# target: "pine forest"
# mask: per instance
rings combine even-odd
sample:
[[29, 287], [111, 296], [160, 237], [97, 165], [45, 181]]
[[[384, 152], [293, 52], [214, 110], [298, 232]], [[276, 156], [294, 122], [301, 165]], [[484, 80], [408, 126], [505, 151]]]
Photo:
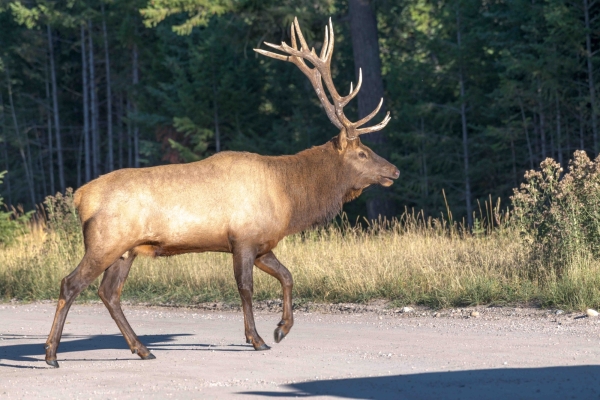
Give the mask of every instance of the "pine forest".
[[7, 207], [31, 211], [48, 196], [75, 187], [116, 169], [196, 161], [225, 150], [248, 151], [268, 155], [291, 154], [325, 142], [339, 132], [328, 120], [307, 78], [293, 65], [257, 55], [252, 49], [265, 47], [262, 42], [290, 43], [290, 26], [295, 16], [301, 22], [307, 42], [320, 51], [324, 29], [330, 17], [336, 33], [332, 75], [340, 92], [358, 81], [358, 68], [363, 69], [363, 86], [357, 99], [348, 104], [346, 114], [355, 120], [371, 112], [383, 96], [382, 114], [373, 120], [378, 123], [388, 110], [393, 118], [384, 130], [362, 140], [401, 169], [401, 176], [389, 190], [372, 189], [344, 208], [352, 220], [358, 217], [397, 216], [408, 209], [435, 216], [448, 210], [471, 226], [485, 200], [507, 204], [514, 189], [522, 183], [525, 171], [535, 169], [549, 156], [566, 170], [575, 150], [584, 150], [591, 159], [600, 151], [598, 89], [600, 58], [600, 3], [594, 0], [119, 0], [0, 0], [0, 171], [6, 170], [0, 190]]

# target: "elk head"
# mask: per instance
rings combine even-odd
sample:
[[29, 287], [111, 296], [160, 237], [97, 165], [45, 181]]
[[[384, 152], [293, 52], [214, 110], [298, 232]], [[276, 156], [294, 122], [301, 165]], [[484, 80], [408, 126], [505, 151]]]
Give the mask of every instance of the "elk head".
[[[361, 190], [369, 185], [378, 184], [386, 187], [392, 185], [394, 179], [398, 178], [400, 173], [396, 167], [378, 155], [360, 141], [359, 135], [382, 130], [390, 120], [389, 111], [380, 123], [369, 127], [360, 128], [374, 117], [379, 111], [383, 103], [383, 97], [377, 108], [367, 116], [356, 122], [351, 122], [344, 114], [343, 109], [358, 93], [362, 84], [362, 70], [359, 68], [359, 79], [355, 89], [351, 82], [349, 95], [341, 97], [333, 84], [330, 65], [334, 46], [334, 34], [331, 19], [325, 29], [325, 36], [320, 55], [317, 55], [314, 48], [310, 50], [302, 34], [296, 17], [291, 26], [291, 47], [284, 42], [278, 45], [265, 42], [266, 45], [281, 51], [287, 55], [279, 54], [255, 48], [256, 52], [275, 59], [292, 62], [308, 77], [320, 100], [330, 120], [341, 132], [332, 139], [344, 166], [344, 171], [348, 170], [353, 177], [353, 190]], [[333, 105], [329, 100], [324, 92], [323, 81], [333, 101]], [[306, 64], [305, 60], [313, 64], [312, 69]], [[297, 40], [301, 42], [298, 50]]]

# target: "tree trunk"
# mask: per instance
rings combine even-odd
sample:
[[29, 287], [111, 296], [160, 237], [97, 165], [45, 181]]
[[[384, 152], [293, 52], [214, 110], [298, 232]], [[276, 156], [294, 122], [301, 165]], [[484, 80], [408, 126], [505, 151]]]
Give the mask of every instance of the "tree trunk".
[[36, 192], [36, 183], [34, 165], [35, 165], [33, 155], [32, 157], [30, 142], [28, 133], [28, 129], [24, 129], [23, 134], [24, 132], [25, 139], [24, 144], [25, 142], [26, 158], [29, 167], [31, 183], [31, 187], [33, 191], [34, 199], [33, 208], [35, 208], [36, 203], [35, 199], [37, 199]]
[[84, 148], [83, 144], [84, 140], [85, 132], [82, 132], [79, 139], [78, 151], [76, 161], [77, 159], [77, 187], [80, 187], [82, 184], [82, 160], [84, 157]]
[[102, 11], [102, 18], [103, 32], [105, 55], [106, 79], [107, 114], [107, 139], [108, 143], [107, 172], [114, 170], [114, 162], [113, 139], [112, 112], [112, 97], [111, 84], [110, 63], [108, 43], [108, 39], [104, 9], [104, 5], [103, 2], [101, 7]]
[[[133, 139], [134, 161], [134, 167], [138, 168], [140, 166], [139, 153], [139, 128], [136, 122], [133, 129]], [[139, 83], [138, 58], [138, 51], [137, 44], [134, 44], [133, 47], [133, 81], [134, 91]], [[133, 105], [133, 114], [137, 117], [137, 106], [134, 100]]]
[[581, 109], [579, 111], [579, 134], [580, 148], [581, 150], [585, 150], [584, 141], [584, 117], [583, 117]]
[[33, 183], [33, 178], [31, 172], [30, 166], [24, 151], [23, 145], [20, 138], [20, 132], [13, 99], [12, 88], [8, 67], [5, 64], [4, 68], [6, 76], [8, 93], [9, 97], [9, 101], [15, 132], [19, 146], [19, 151], [23, 162], [23, 166], [25, 171], [26, 179], [28, 185], [30, 197], [32, 204], [34, 208], [36, 203]]
[[541, 152], [542, 160], [546, 159], [547, 155], [546, 144], [545, 121], [545, 116], [543, 112], [541, 110], [541, 104], [540, 102], [539, 124], [540, 138], [541, 148]]
[[[43, 143], [38, 131], [36, 129], [36, 139], [39, 145], [38, 148], [38, 167], [39, 175], [42, 181], [40, 191], [38, 194], [38, 199], [43, 199], [45, 194], [49, 191], [47, 182], [46, 177], [42, 154], [43, 147]], [[42, 120], [45, 118], [42, 112], [41, 119]]]
[[557, 159], [557, 153], [555, 143], [555, 135], [553, 131], [550, 131], [550, 148], [549, 157], [555, 159]]
[[7, 151], [8, 143], [8, 137], [6, 127], [6, 123], [4, 111], [4, 106], [2, 93], [0, 91], [0, 110], [2, 110], [2, 125], [4, 136], [4, 140], [2, 141], [3, 147], [3, 153], [5, 161], [5, 168], [4, 168], [7, 173], [4, 178], [7, 187], [8, 197], [8, 201], [7, 206], [12, 206], [12, 193], [10, 181], [10, 172], [8, 154], [8, 149]]
[[56, 191], [54, 175], [54, 157], [52, 127], [51, 99], [50, 92], [50, 88], [48, 67], [48, 63], [46, 63], [45, 80], [45, 86], [47, 103], [46, 107], [47, 113], [48, 153], [48, 170], [50, 181], [50, 194], [52, 195], [56, 194]]
[[561, 121], [560, 107], [559, 102], [558, 93], [556, 93], [556, 126], [557, 138], [558, 160], [558, 161], [562, 168], [563, 166], [562, 142]]
[[10, 172], [8, 156], [7, 148], [8, 144], [5, 140], [3, 143], [3, 153], [5, 160], [5, 168], [4, 168], [7, 173], [4, 178], [4, 182], [6, 183], [8, 195], [8, 201], [7, 206], [10, 207], [12, 206], [12, 193], [10, 181], [10, 177], [9, 172]]
[[592, 130], [593, 134], [594, 156], [598, 154], [598, 138], [597, 117], [597, 113], [595, 101], [595, 91], [592, 60], [591, 41], [591, 37], [590, 32], [591, 32], [589, 11], [590, 7], [588, 0], [583, 0], [586, 37], [586, 56], [587, 62], [588, 84], [590, 99]]
[[100, 176], [100, 163], [101, 159], [100, 154], [99, 116], [98, 110], [97, 89], [95, 79], [95, 66], [92, 33], [92, 22], [88, 18], [88, 37], [89, 69], [90, 74], [89, 79], [91, 115], [92, 141], [92, 155], [93, 153], [92, 170], [93, 178]]
[[218, 93], [216, 88], [216, 84], [214, 78], [214, 74], [213, 77], [213, 91], [214, 113], [215, 135], [215, 139], [216, 153], [220, 152], [220, 135], [218, 107], [217, 97]]
[[542, 160], [545, 160], [547, 156], [546, 142], [545, 123], [545, 117], [543, 109], [543, 104], [542, 100], [541, 89], [538, 80], [538, 91], [537, 98], [538, 104], [539, 126], [540, 139], [541, 149], [541, 156]]
[[83, 23], [80, 28], [81, 34], [82, 69], [82, 77], [83, 85], [82, 89], [83, 103], [83, 115], [84, 125], [83, 129], [84, 141], [84, 158], [85, 182], [89, 182], [92, 177], [91, 158], [91, 148], [89, 114], [89, 96], [88, 91], [89, 87], [88, 78], [87, 53], [85, 43], [86, 40], [85, 35], [85, 29]]
[[47, 32], [50, 54], [50, 67], [52, 86], [53, 109], [54, 117], [54, 129], [56, 140], [56, 146], [58, 167], [59, 181], [60, 188], [63, 193], [66, 189], [66, 186], [64, 169], [63, 152], [61, 136], [60, 121], [58, 105], [58, 101], [56, 73], [54, 55], [52, 34], [50, 25], [47, 25]]
[[571, 142], [569, 120], [569, 118], [565, 118], [564, 123], [564, 128], [566, 140], [566, 149], [565, 149], [567, 156], [567, 160], [569, 160], [571, 152], [571, 147], [572, 149]]
[[467, 216], [467, 223], [470, 228], [473, 224], [473, 211], [471, 201], [471, 191], [469, 171], [469, 160], [468, 137], [468, 128], [466, 114], [466, 105], [465, 86], [463, 68], [462, 62], [461, 43], [460, 11], [457, 7], [456, 13], [457, 35], [459, 71], [460, 103], [461, 124], [462, 130], [463, 158], [465, 182], [465, 196]]
[[[360, 91], [357, 96], [358, 104], [359, 118], [363, 118], [377, 108], [380, 101], [384, 94], [383, 81], [381, 71], [381, 61], [379, 55], [379, 48], [376, 16], [368, 0], [349, 0], [349, 13], [355, 70], [355, 74], [358, 80], [359, 69], [362, 69], [363, 83]], [[378, 187], [371, 191], [371, 196], [367, 200], [367, 213], [369, 220], [375, 220], [381, 217], [389, 219], [395, 215], [395, 205], [389, 197], [391, 191]], [[383, 145], [387, 142], [382, 131], [371, 133], [362, 137], [365, 141], [373, 143], [380, 154], [387, 155]], [[381, 116], [382, 112], [373, 121], [380, 122], [376, 119]]]
[[[384, 94], [383, 80], [381, 73], [381, 62], [379, 54], [379, 48], [376, 16], [368, 0], [349, 0], [349, 10], [354, 61], [356, 78], [358, 81], [359, 69], [362, 69], [363, 83], [357, 97], [358, 105], [359, 118], [362, 118], [372, 112], [378, 105]], [[381, 144], [385, 142], [385, 138], [382, 132], [378, 131], [360, 137], [366, 139], [372, 143]], [[373, 121], [377, 121], [377, 116]], [[383, 114], [382, 110], [379, 114]]]
[[513, 183], [513, 187], [517, 188], [518, 182], [517, 170], [516, 163], [516, 157], [514, 141], [513, 137], [511, 132], [510, 139], [510, 143], [512, 162]]
[[531, 114], [533, 114], [533, 127], [534, 133], [533, 137], [534, 143], [534, 149], [535, 159], [534, 164], [536, 165], [541, 161], [537, 158], [540, 157], [541, 152], [540, 148], [539, 131], [539, 115], [535, 111]]
[[530, 169], [534, 170], [534, 158], [532, 146], [529, 134], [527, 120], [526, 118], [524, 109], [521, 98], [520, 97], [518, 98], [519, 102], [522, 119], [524, 132], [526, 137], [526, 142], [528, 147], [529, 159]]
[[123, 111], [124, 113], [123, 106], [123, 93], [122, 89], [119, 93], [117, 108], [117, 124], [118, 146], [118, 167], [119, 169], [123, 168]]
[[425, 146], [426, 142], [426, 134], [424, 126], [424, 119], [422, 116], [420, 120], [421, 125], [421, 129], [422, 141], [421, 145], [422, 163], [422, 167], [424, 180], [424, 184], [423, 193], [425, 198], [427, 198], [429, 189], [428, 182], [428, 172], [426, 152]]
[[213, 52], [211, 50], [212, 77], [213, 104], [213, 114], [215, 129], [215, 148], [217, 153], [221, 151], [221, 146], [220, 127], [218, 109], [218, 92], [216, 83], [217, 79], [215, 69], [216, 62], [214, 62]]
[[132, 112], [132, 107], [130, 98], [132, 94], [128, 92], [126, 101], [127, 129], [127, 142], [128, 162], [127, 166], [130, 168], [133, 167], [133, 131], [131, 118]]

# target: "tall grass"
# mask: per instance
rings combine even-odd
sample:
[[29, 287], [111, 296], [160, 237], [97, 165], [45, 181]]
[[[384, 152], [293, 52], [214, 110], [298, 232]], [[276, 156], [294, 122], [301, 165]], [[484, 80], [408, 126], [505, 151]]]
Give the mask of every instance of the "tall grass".
[[[278, 257], [291, 271], [295, 279], [294, 294], [296, 301], [338, 302], [367, 302], [374, 299], [385, 299], [397, 304], [422, 304], [437, 308], [442, 307], [487, 304], [524, 303], [571, 309], [598, 308], [600, 302], [600, 158], [592, 161], [582, 152], [576, 152], [566, 174], [554, 160], [548, 159], [542, 162], [540, 171], [527, 171], [524, 182], [514, 193], [512, 211], [501, 213], [499, 204], [492, 204], [491, 198], [481, 206], [472, 228], [454, 221], [450, 209], [438, 219], [406, 211], [398, 221], [374, 223], [366, 228], [351, 225], [345, 220], [325, 228], [288, 237], [274, 250]], [[60, 280], [76, 267], [83, 255], [82, 234], [72, 200], [72, 191], [46, 198], [46, 214], [33, 219], [28, 232], [0, 246], [0, 299], [54, 299], [58, 296]], [[123, 293], [125, 299], [149, 303], [194, 304], [211, 301], [239, 301], [233, 276], [231, 255], [208, 253], [155, 259], [138, 258], [134, 264]], [[275, 279], [255, 269], [255, 298], [262, 300], [280, 298], [280, 285]], [[82, 299], [96, 299], [98, 280], [80, 295]]]
[[[591, 256], [572, 258], [569, 268], [558, 270], [543, 259], [534, 257], [531, 243], [522, 239], [522, 232], [502, 220], [490, 205], [472, 230], [463, 229], [449, 218], [432, 219], [408, 212], [399, 220], [366, 228], [353, 228], [346, 222], [284, 239], [275, 250], [278, 257], [291, 271], [295, 279], [294, 301], [338, 302], [365, 302], [375, 299], [386, 299], [397, 305], [422, 304], [436, 308], [482, 304], [528, 303], [551, 307], [578, 309], [600, 306], [600, 263]], [[25, 300], [57, 299], [60, 280], [75, 268], [83, 255], [82, 237], [67, 194], [67, 199], [51, 198], [46, 207], [53, 210], [46, 225], [38, 223], [11, 245], [0, 248], [0, 298]], [[154, 259], [140, 257], [135, 261], [123, 293], [123, 298], [132, 301], [189, 305], [211, 301], [239, 302], [233, 274], [231, 256], [227, 254], [206, 253]], [[280, 299], [280, 284], [274, 279], [255, 268], [255, 299]], [[81, 299], [97, 299], [98, 280], [81, 294]]]

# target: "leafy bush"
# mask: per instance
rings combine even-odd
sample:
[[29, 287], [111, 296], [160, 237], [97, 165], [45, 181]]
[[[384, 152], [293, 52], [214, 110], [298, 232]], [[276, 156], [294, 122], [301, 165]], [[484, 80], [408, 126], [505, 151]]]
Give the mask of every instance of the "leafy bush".
[[[4, 211], [1, 209], [8, 209], [4, 203], [4, 199], [0, 196], [0, 243], [5, 244], [11, 243], [16, 237], [25, 233], [28, 231], [28, 222], [30, 221], [33, 211], [27, 213], [19, 212], [14, 209], [11, 211]], [[2, 184], [2, 180], [7, 171], [2, 171], [0, 174], [0, 184]]]
[[561, 177], [563, 170], [557, 162], [549, 158], [542, 162], [540, 171], [528, 171], [525, 175], [525, 181], [519, 189], [515, 189], [512, 198], [514, 209], [513, 219], [524, 237], [532, 243], [535, 256], [539, 257], [545, 264], [553, 268], [556, 273], [560, 275], [566, 267], [576, 259], [591, 257], [597, 259], [600, 255], [600, 157], [595, 160], [590, 160], [584, 151], [576, 151], [569, 165], [568, 172]]
[[80, 223], [73, 199], [73, 188], [67, 188], [64, 195], [60, 192], [53, 196], [47, 196], [44, 202], [46, 213], [47, 227], [58, 234], [68, 237], [77, 236], [81, 233]]

